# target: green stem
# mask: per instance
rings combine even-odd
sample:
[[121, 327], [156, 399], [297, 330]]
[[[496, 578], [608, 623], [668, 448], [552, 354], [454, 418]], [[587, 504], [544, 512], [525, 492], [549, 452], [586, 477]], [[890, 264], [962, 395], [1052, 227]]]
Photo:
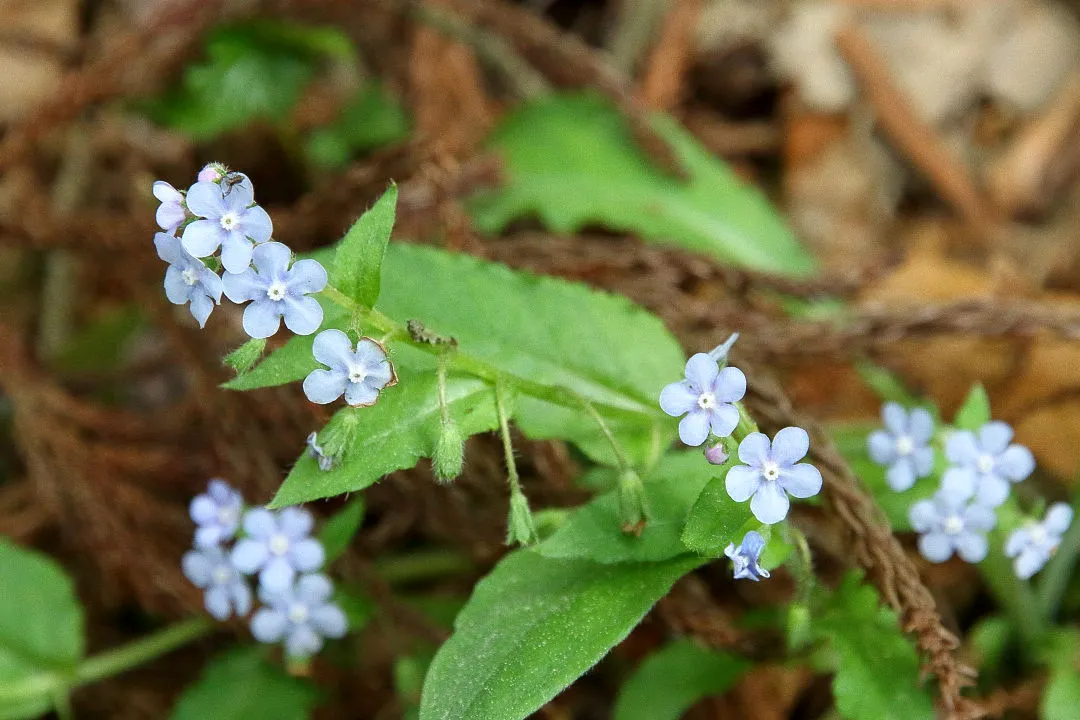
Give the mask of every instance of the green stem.
[[520, 485], [520, 481], [512, 446], [508, 423], [508, 414], [505, 401], [503, 384], [496, 379], [495, 386], [495, 392], [496, 408], [500, 426], [500, 436], [502, 441], [511, 495], [523, 494]]
[[[1036, 590], [1039, 602], [1046, 617], [1051, 619], [1056, 616], [1059, 606], [1073, 572], [1077, 558], [1080, 554], [1080, 520], [1074, 520], [1064, 534], [1056, 552], [1044, 568]], [[1075, 517], [1080, 514], [1080, 491], [1076, 491], [1071, 503]]]
[[995, 549], [1002, 547], [1004, 540], [995, 532], [989, 537], [993, 551], [978, 565], [981, 575], [997, 601], [1009, 616], [1021, 639], [1021, 650], [1027, 654], [1036, 650], [1047, 629], [1047, 623], [1040, 604], [1027, 581], [1022, 580], [1014, 574], [1009, 559]]
[[475, 567], [468, 558], [459, 553], [440, 549], [441, 550], [421, 551], [395, 556], [381, 558], [375, 562], [375, 571], [385, 581], [392, 584], [403, 584], [467, 572]]
[[75, 675], [77, 686], [94, 682], [120, 673], [147, 662], [172, 651], [208, 634], [214, 629], [215, 625], [209, 618], [200, 617], [188, 620], [169, 627], [156, 633], [87, 659], [77, 669]]
[[446, 385], [447, 363], [447, 354], [444, 352], [439, 355], [437, 359], [437, 383], [441, 423], [445, 426], [451, 422], [449, 405], [447, 401]]
[[588, 413], [597, 425], [603, 435], [610, 446], [616, 459], [617, 466], [620, 471], [632, 469], [632, 465], [626, 456], [624, 451], [605, 420], [593, 404], [587, 399], [582, 396], [578, 395], [578, 400], [581, 406], [585, 408]]

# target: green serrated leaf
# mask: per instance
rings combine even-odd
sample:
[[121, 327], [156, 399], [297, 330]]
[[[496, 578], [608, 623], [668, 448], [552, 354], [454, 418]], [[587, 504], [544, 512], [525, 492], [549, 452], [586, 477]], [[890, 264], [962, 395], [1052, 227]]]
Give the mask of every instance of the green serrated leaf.
[[342, 509], [326, 521], [319, 533], [319, 538], [325, 550], [325, 564], [328, 565], [342, 555], [360, 528], [364, 517], [365, 505], [362, 495], [352, 500]]
[[261, 357], [265, 349], [267, 342], [265, 338], [253, 338], [242, 345], [238, 348], [227, 355], [224, 359], [224, 363], [233, 368], [238, 375], [248, 372]]
[[689, 639], [675, 641], [646, 658], [621, 688], [614, 707], [613, 720], [678, 720], [694, 703], [703, 698], [722, 694], [752, 665], [745, 660], [730, 654], [702, 648]]
[[475, 588], [472, 596], [455, 621], [455, 633], [439, 650], [424, 681], [420, 720], [523, 720], [596, 663], [636, 625], [652, 605], [669, 590], [672, 584], [703, 561], [697, 558], [680, 558], [661, 563], [626, 563], [605, 565], [579, 560], [545, 558], [532, 551], [522, 550], [505, 557]]
[[725, 547], [731, 542], [739, 542], [742, 537], [737, 535], [746, 522], [750, 513], [748, 505], [736, 503], [727, 493], [725, 482], [726, 473], [734, 465], [739, 463], [737, 455], [733, 453], [725, 464], [720, 466], [706, 466], [712, 476], [699, 493], [687, 517], [680, 539], [686, 547], [703, 555], [714, 557], [722, 555]]
[[573, 512], [572, 516], [548, 539], [538, 545], [536, 551], [547, 557], [587, 559], [602, 563], [663, 561], [685, 554], [687, 550], [680, 537], [689, 512], [702, 488], [715, 473], [715, 468], [706, 463], [700, 452], [689, 450], [667, 453], [643, 478], [646, 500], [650, 515], [648, 524], [639, 537], [622, 531], [618, 489], [607, 492]]
[[228, 652], [210, 662], [205, 668], [200, 679], [185, 691], [170, 716], [171, 720], [248, 720], [253, 717], [262, 720], [307, 720], [319, 701], [320, 692], [307, 681], [287, 675], [280, 669], [264, 660], [260, 648], [251, 647]]
[[505, 120], [490, 142], [506, 159], [509, 179], [502, 188], [477, 195], [470, 206], [476, 225], [486, 232], [496, 232], [515, 219], [535, 212], [554, 231], [568, 233], [591, 223], [638, 234], [646, 240], [702, 252], [723, 262], [785, 275], [804, 275], [813, 271], [815, 263], [760, 193], [741, 180], [672, 118], [658, 114], [651, 120], [654, 128], [669, 144], [689, 176], [688, 182], [674, 178], [654, 166], [634, 140], [624, 117], [607, 101], [589, 93], [548, 96], [532, 102]]
[[51, 558], [0, 538], [0, 679], [0, 717], [34, 717], [52, 706], [54, 685], [42, 686], [38, 695], [27, 691], [24, 684], [33, 678], [56, 676], [58, 685], [62, 686], [61, 678], [72, 675], [85, 650], [82, 608], [75, 594], [73, 582]]
[[839, 587], [825, 599], [825, 606], [814, 623], [813, 630], [830, 645], [837, 663], [833, 685], [833, 693], [841, 716], [853, 720], [933, 720], [936, 715], [931, 697], [921, 678], [919, 657], [914, 646], [901, 632], [895, 612], [880, 605], [877, 593], [871, 586], [862, 584], [859, 573], [849, 573]]
[[959, 429], [977, 432], [980, 428], [991, 420], [990, 400], [982, 384], [977, 384], [972, 387], [967, 396], [958, 410], [954, 419], [954, 425]]
[[[431, 359], [411, 347], [391, 345], [391, 356], [397, 368], [400, 384], [383, 390], [376, 405], [358, 412], [353, 444], [330, 471], [322, 471], [315, 460], [306, 452], [301, 455], [271, 503], [271, 509], [364, 489], [392, 471], [413, 467], [419, 459], [433, 454], [438, 436], [441, 416], [435, 375]], [[483, 380], [452, 374], [447, 377], [447, 402], [460, 430], [465, 437], [498, 427], [493, 390]], [[350, 407], [339, 412], [353, 412]]]
[[382, 197], [356, 221], [338, 245], [330, 275], [330, 283], [348, 297], [365, 307], [373, 307], [379, 296], [383, 257], [394, 225], [398, 193], [396, 185], [392, 184]]

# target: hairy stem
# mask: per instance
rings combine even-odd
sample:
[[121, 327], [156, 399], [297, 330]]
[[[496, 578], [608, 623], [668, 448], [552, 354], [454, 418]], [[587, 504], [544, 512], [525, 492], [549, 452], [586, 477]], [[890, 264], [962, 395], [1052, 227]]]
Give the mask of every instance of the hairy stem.
[[208, 618], [200, 617], [182, 622], [164, 629], [156, 633], [92, 657], [83, 662], [76, 671], [76, 685], [87, 684], [128, 670], [176, 649], [210, 633], [216, 625]]
[[[1037, 596], [1045, 616], [1050, 619], [1055, 617], [1063, 595], [1074, 570], [1077, 558], [1080, 554], [1080, 521], [1074, 520], [1064, 534], [1056, 552], [1046, 565], [1036, 589]], [[1071, 503], [1075, 517], [1080, 514], [1080, 491], [1076, 491]]]

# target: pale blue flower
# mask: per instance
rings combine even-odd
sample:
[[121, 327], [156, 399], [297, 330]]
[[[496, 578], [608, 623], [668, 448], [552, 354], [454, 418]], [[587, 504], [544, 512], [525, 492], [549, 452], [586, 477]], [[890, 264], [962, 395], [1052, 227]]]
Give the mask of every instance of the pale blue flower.
[[1004, 422], [995, 421], [982, 425], [977, 434], [964, 430], [955, 431], [946, 440], [946, 455], [954, 466], [948, 469], [942, 478], [942, 488], [959, 501], [974, 497], [978, 503], [993, 508], [1001, 505], [1007, 499], [1011, 483], [1022, 481], [1035, 469], [1035, 460], [1030, 450], [1018, 444], [1010, 444], [1013, 434], [1012, 428]]
[[304, 380], [303, 389], [309, 400], [318, 404], [327, 404], [344, 395], [347, 403], [353, 406], [369, 406], [376, 403], [381, 389], [396, 384], [397, 378], [383, 346], [370, 338], [362, 337], [354, 348], [347, 335], [339, 329], [329, 329], [318, 334], [313, 342], [313, 355], [316, 360], [330, 368], [313, 370]]
[[726, 556], [733, 561], [734, 579], [748, 579], [756, 582], [761, 578], [770, 578], [770, 572], [759, 565], [760, 557], [766, 545], [764, 538], [757, 531], [748, 531], [738, 547], [730, 543], [724, 551]]
[[320, 470], [325, 472], [331, 470], [334, 464], [334, 458], [326, 454], [323, 449], [318, 443], [317, 432], [311, 432], [305, 441], [308, 449], [308, 454], [312, 456], [316, 461]]
[[934, 459], [933, 449], [928, 445], [934, 434], [934, 422], [930, 413], [919, 407], [908, 412], [899, 404], [890, 402], [884, 405], [881, 414], [886, 429], [874, 431], [868, 438], [868, 450], [873, 461], [887, 468], [886, 481], [893, 490], [900, 492], [910, 489], [918, 479], [930, 475], [933, 469]]
[[185, 554], [182, 559], [182, 569], [185, 576], [197, 587], [204, 590], [204, 606], [211, 616], [220, 621], [228, 620], [232, 615], [245, 616], [250, 612], [252, 605], [252, 594], [248, 585], [222, 549], [216, 546], [195, 549]]
[[255, 247], [253, 257], [256, 269], [250, 268], [239, 274], [227, 274], [222, 278], [225, 295], [235, 303], [252, 302], [244, 309], [243, 328], [252, 338], [267, 338], [277, 333], [282, 317], [287, 328], [298, 335], [308, 335], [317, 330], [323, 319], [323, 309], [315, 299], [307, 296], [324, 288], [328, 280], [326, 270], [318, 261], [311, 259], [298, 260], [290, 267], [291, 251], [287, 246], [276, 242], [268, 242]]
[[243, 526], [246, 536], [238, 541], [234, 547], [231, 555], [234, 566], [244, 574], [259, 573], [260, 586], [271, 592], [281, 591], [289, 587], [297, 573], [310, 572], [318, 569], [325, 560], [323, 545], [316, 539], [309, 537], [314, 523], [311, 514], [301, 508], [289, 507], [277, 513], [261, 508], [249, 510], [243, 518]]
[[184, 205], [184, 195], [167, 182], [158, 180], [154, 182], [152, 188], [153, 195], [161, 202], [156, 212], [156, 220], [160, 228], [170, 235], [174, 235], [179, 226], [186, 220], [187, 214]]
[[207, 492], [196, 496], [190, 504], [189, 513], [192, 519], [198, 526], [195, 533], [195, 546], [204, 547], [217, 545], [226, 540], [233, 538], [238, 528], [243, 507], [243, 500], [240, 493], [222, 480], [217, 478], [210, 480]]
[[781, 521], [787, 516], [790, 506], [788, 495], [798, 498], [807, 498], [816, 495], [822, 488], [822, 477], [817, 468], [810, 464], [797, 462], [807, 454], [809, 447], [809, 435], [800, 427], [787, 427], [778, 431], [771, 442], [765, 434], [758, 432], [747, 435], [740, 444], [738, 451], [739, 458], [746, 465], [736, 465], [729, 470], [725, 479], [727, 492], [735, 502], [744, 502], [752, 497], [751, 512], [763, 524], [773, 524]]
[[996, 519], [993, 510], [978, 503], [961, 500], [941, 490], [931, 499], [918, 501], [909, 509], [909, 518], [912, 528], [921, 535], [918, 542], [919, 551], [927, 559], [935, 563], [945, 562], [955, 553], [968, 563], [978, 563], [986, 557], [988, 546], [986, 533], [995, 527]]
[[710, 430], [719, 437], [729, 436], [739, 423], [739, 411], [732, 403], [742, 399], [746, 390], [746, 379], [742, 371], [733, 367], [719, 368], [716, 360], [707, 353], [697, 353], [688, 360], [685, 367], [685, 379], [665, 386], [660, 396], [660, 405], [663, 411], [673, 417], [686, 416], [679, 423], [679, 435], [683, 443], [690, 446], [699, 446], [708, 438]]
[[1031, 522], [1011, 533], [1005, 545], [1005, 556], [1015, 559], [1013, 565], [1015, 574], [1022, 579], [1028, 579], [1038, 572], [1054, 554], [1061, 542], [1062, 538], [1072, 521], [1074, 513], [1071, 507], [1064, 503], [1057, 503], [1049, 508], [1043, 522]]
[[287, 655], [292, 658], [309, 658], [321, 649], [325, 638], [341, 638], [346, 634], [348, 627], [347, 618], [341, 609], [331, 601], [333, 587], [328, 578], [320, 574], [300, 576], [297, 583], [275, 593], [260, 587], [259, 595], [265, 606], [255, 613], [251, 621], [251, 634], [262, 643], [275, 643], [284, 640]]
[[220, 246], [222, 264], [227, 273], [243, 273], [251, 264], [253, 245], [267, 242], [272, 234], [272, 222], [265, 210], [253, 203], [253, 191], [250, 182], [245, 180], [229, 186], [227, 177], [221, 184], [210, 182], [196, 182], [188, 191], [186, 198], [188, 210], [199, 218], [185, 227], [182, 238], [185, 249], [196, 257], [211, 256]]
[[167, 299], [172, 303], [178, 305], [189, 304], [189, 310], [202, 329], [213, 310], [215, 304], [219, 304], [223, 290], [222, 280], [217, 274], [205, 266], [202, 262], [185, 251], [179, 239], [165, 233], [156, 233], [154, 239], [155, 247], [160, 258], [168, 264], [163, 285]]

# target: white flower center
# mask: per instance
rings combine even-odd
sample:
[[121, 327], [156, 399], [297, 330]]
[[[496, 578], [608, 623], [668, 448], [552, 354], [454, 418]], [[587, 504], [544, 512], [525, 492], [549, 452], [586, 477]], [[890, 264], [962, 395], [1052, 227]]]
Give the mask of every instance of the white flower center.
[[234, 212], [228, 212], [220, 218], [220, 226], [227, 231], [231, 231], [239, 226], [239, 216]]
[[761, 473], [764, 479], [768, 481], [774, 481], [778, 479], [780, 472], [779, 466], [775, 461], [767, 460], [762, 465]]
[[276, 281], [271, 283], [266, 292], [268, 298], [273, 301], [280, 301], [285, 298], [287, 291], [287, 287], [282, 281]]
[[980, 473], [987, 474], [992, 472], [994, 468], [994, 459], [992, 455], [984, 454], [977, 457], [976, 464], [977, 469]]
[[198, 281], [198, 273], [193, 269], [190, 268], [183, 271], [181, 277], [185, 284], [189, 286], [194, 286]]
[[272, 535], [268, 542], [268, 547], [272, 555], [281, 556], [287, 553], [289, 549], [289, 541], [288, 537], [280, 533]]
[[903, 435], [896, 438], [896, 452], [902, 456], [910, 455], [915, 449], [913, 440], [909, 436]]
[[348, 377], [349, 383], [360, 383], [364, 381], [368, 375], [366, 369], [358, 365], [349, 365]]
[[698, 396], [697, 403], [700, 409], [711, 410], [717, 406], [716, 399], [714, 394], [710, 392], [705, 392]]
[[231, 568], [227, 565], [219, 565], [214, 570], [212, 574], [212, 580], [214, 585], [223, 585], [229, 582], [232, 576]]
[[943, 531], [949, 535], [956, 535], [963, 531], [964, 527], [964, 520], [959, 516], [954, 514], [946, 517], [942, 523]]
[[223, 506], [218, 509], [217, 514], [217, 520], [220, 525], [227, 526], [236, 523], [237, 519], [237, 509], [231, 506]]
[[291, 622], [298, 625], [306, 623], [310, 615], [309, 607], [302, 603], [295, 603], [290, 606], [288, 613], [288, 617]]
[[1034, 524], [1028, 529], [1030, 539], [1033, 544], [1040, 545], [1046, 542], [1049, 536], [1049, 535], [1045, 528], [1040, 524]]

